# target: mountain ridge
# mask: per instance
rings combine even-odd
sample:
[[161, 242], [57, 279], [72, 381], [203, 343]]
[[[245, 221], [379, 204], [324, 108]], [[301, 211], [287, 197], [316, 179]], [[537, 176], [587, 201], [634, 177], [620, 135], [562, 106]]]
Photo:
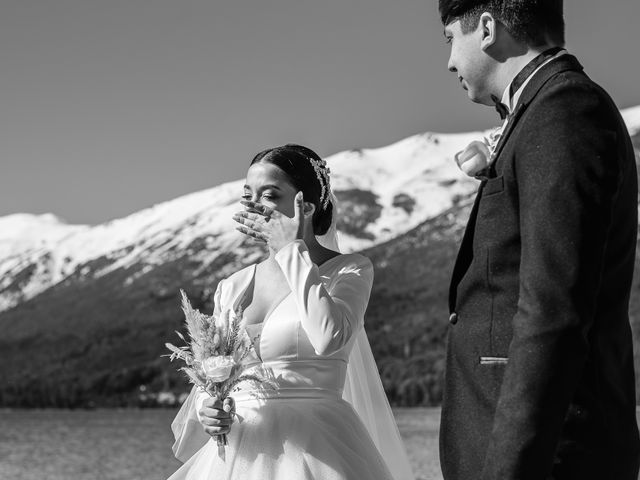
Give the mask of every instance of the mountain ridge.
[[[211, 259], [240, 247], [241, 236], [233, 229], [232, 214], [241, 208], [238, 203], [242, 190], [242, 181], [238, 180], [166, 201], [127, 216], [94, 226], [66, 224], [52, 214], [39, 215], [17, 214], [0, 218], [0, 261], [0, 312], [33, 297], [64, 280], [78, 275], [98, 277], [135, 264], [142, 264], [151, 269], [164, 262], [173, 260], [197, 238], [207, 242], [206, 257]], [[452, 205], [455, 197], [472, 194], [476, 182], [462, 174], [451, 161], [456, 146], [477, 137], [481, 133], [447, 135], [425, 134], [413, 136], [383, 148], [341, 152], [326, 159], [332, 170], [332, 188], [340, 201], [342, 234], [341, 245], [345, 252], [360, 250], [404, 232]]]
[[[186, 383], [164, 357], [164, 342], [177, 340], [174, 331], [183, 328], [177, 290], [184, 287], [197, 308], [212, 310], [212, 294], [218, 281], [239, 269], [264, 257], [264, 250], [233, 232], [230, 216], [236, 209], [242, 182], [228, 182], [217, 187], [193, 193], [94, 227], [75, 225], [72, 237], [54, 215], [32, 216], [22, 214], [0, 217], [0, 225], [20, 224], [26, 233], [35, 224], [52, 227], [45, 235], [19, 237], [17, 228], [11, 232], [0, 228], [0, 326], [5, 334], [0, 340], [4, 361], [0, 363], [0, 406], [110, 406], [138, 404], [141, 386], [148, 391], [182, 391]], [[341, 202], [342, 230], [347, 251], [360, 251], [372, 259], [377, 273], [367, 314], [367, 329], [387, 393], [395, 405], [431, 405], [439, 402], [448, 314], [446, 300], [449, 277], [477, 183], [459, 172], [452, 161], [453, 153], [484, 132], [451, 135], [430, 133], [417, 135], [380, 149], [350, 150], [327, 158], [335, 178], [333, 187]], [[636, 347], [636, 365], [640, 371], [640, 303], [635, 292], [640, 292], [640, 285], [635, 278], [631, 311]], [[623, 111], [636, 147], [640, 149], [640, 107]]]

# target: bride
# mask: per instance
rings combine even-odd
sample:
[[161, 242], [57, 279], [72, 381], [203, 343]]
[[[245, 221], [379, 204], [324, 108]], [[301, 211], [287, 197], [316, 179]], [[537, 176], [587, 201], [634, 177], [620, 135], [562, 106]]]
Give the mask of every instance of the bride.
[[[265, 261], [242, 269], [219, 283], [215, 296], [215, 310], [219, 313], [243, 307], [243, 323], [252, 336], [257, 333], [255, 368], [267, 369], [276, 380], [277, 389], [256, 392], [247, 387], [236, 392], [222, 405], [194, 387], [172, 425], [175, 436], [174, 453], [184, 464], [169, 480], [253, 479], [258, 480], [408, 480], [414, 477], [380, 380], [363, 325], [373, 279], [373, 266], [367, 258], [358, 254], [340, 254], [337, 245], [335, 196], [331, 192], [328, 169], [325, 162], [309, 148], [290, 144], [260, 152], [252, 161], [247, 175], [242, 204], [246, 209], [234, 216], [239, 231], [268, 246], [270, 254]], [[224, 454], [220, 456], [214, 436], [225, 433], [229, 438]], [[227, 413], [233, 407], [235, 415]]]

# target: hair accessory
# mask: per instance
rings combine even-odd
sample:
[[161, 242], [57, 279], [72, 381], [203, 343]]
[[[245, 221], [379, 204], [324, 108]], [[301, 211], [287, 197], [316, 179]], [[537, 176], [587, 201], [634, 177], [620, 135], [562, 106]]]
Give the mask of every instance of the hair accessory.
[[326, 210], [330, 199], [330, 180], [329, 178], [330, 170], [327, 166], [326, 162], [323, 158], [318, 160], [311, 158], [308, 159], [313, 167], [321, 186], [321, 190], [320, 201], [322, 205], [323, 210]]

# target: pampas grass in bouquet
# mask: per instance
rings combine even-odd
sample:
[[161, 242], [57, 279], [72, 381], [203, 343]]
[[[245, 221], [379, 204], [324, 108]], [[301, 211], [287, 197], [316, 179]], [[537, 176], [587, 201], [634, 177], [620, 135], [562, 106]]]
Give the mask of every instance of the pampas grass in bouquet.
[[[188, 341], [180, 332], [176, 332], [186, 345], [179, 347], [169, 343], [164, 344], [172, 352], [169, 356], [171, 361], [178, 359], [183, 361], [185, 365], [178, 370], [185, 373], [189, 381], [215, 398], [222, 401], [243, 382], [250, 382], [260, 388], [275, 388], [273, 381], [265, 376], [260, 376], [254, 373], [246, 373], [249, 354], [255, 352], [254, 343], [259, 337], [250, 338], [245, 328], [241, 326], [242, 309], [234, 311], [228, 310], [218, 315], [205, 315], [192, 307], [185, 292], [181, 289], [182, 306], [189, 338]], [[223, 452], [228, 440], [226, 434], [216, 436], [218, 446]]]

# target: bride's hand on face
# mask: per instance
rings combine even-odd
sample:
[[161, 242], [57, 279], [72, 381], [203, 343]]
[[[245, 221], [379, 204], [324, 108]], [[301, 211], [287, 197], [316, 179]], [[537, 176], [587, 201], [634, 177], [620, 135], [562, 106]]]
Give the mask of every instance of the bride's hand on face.
[[289, 217], [263, 204], [247, 200], [240, 201], [248, 210], [234, 214], [233, 219], [240, 224], [236, 229], [244, 234], [268, 245], [271, 250], [278, 251], [292, 241], [303, 238], [305, 223], [304, 201], [302, 192], [298, 192], [294, 199], [293, 217]]

